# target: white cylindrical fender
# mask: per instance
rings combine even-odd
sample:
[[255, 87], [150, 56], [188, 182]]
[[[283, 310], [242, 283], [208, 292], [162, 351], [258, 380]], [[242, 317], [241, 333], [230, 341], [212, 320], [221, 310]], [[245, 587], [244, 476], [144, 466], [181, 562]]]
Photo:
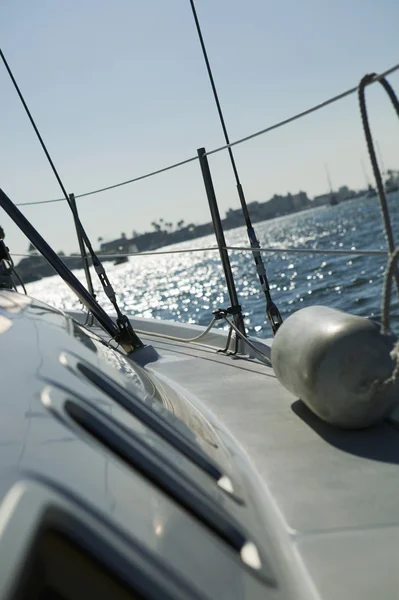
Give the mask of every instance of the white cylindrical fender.
[[386, 416], [399, 400], [399, 384], [396, 339], [391, 335], [383, 335], [375, 322], [334, 309], [322, 306], [313, 306], [301, 310], [289, 316], [279, 329], [273, 341], [271, 356], [274, 371], [281, 384], [303, 401], [312, 412], [328, 423], [345, 428], [363, 428], [379, 422]]

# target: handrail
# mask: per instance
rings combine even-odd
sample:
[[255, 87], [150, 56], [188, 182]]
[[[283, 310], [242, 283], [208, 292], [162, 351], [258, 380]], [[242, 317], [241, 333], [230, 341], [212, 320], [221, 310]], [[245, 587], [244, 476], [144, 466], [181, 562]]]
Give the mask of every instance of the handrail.
[[[321, 109], [356, 92], [357, 86], [330, 98], [310, 108], [284, 120], [230, 143], [207, 152], [206, 156], [214, 154], [232, 147], [274, 130], [301, 118]], [[198, 160], [198, 156], [197, 155], [134, 178], [84, 193], [75, 195], [75, 199], [82, 198], [130, 184], [159, 174]], [[27, 206], [54, 203], [65, 201], [64, 197], [56, 199], [37, 201], [16, 204], [16, 206]], [[397, 64], [378, 75], [366, 85], [370, 85], [391, 74], [399, 69], [399, 64]]]

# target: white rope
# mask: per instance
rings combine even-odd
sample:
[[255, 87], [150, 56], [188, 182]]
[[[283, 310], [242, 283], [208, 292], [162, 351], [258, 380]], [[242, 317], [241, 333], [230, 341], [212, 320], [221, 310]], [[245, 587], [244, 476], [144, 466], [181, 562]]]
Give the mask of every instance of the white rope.
[[[193, 338], [183, 338], [167, 334], [163, 334], [146, 330], [142, 330], [135, 328], [136, 333], [140, 335], [147, 336], [153, 336], [164, 339], [169, 340], [187, 343], [197, 342], [208, 334], [216, 322], [216, 318], [213, 318], [205, 330], [199, 335]], [[227, 323], [231, 329], [233, 329], [240, 338], [255, 352], [265, 361], [270, 365], [271, 363], [270, 358], [260, 350], [249, 340], [242, 334], [232, 321], [231, 321], [225, 316], [222, 317]]]
[[192, 343], [198, 341], [207, 335], [214, 325], [216, 320], [217, 319], [213, 318], [207, 327], [202, 333], [197, 336], [193, 338], [184, 338], [173, 336], [168, 334], [164, 334], [148, 331], [137, 329], [135, 327], [135, 332], [140, 335], [153, 336], [169, 340], [188, 343]]
[[[219, 152], [252, 139], [259, 136], [281, 127], [321, 109], [356, 92], [358, 87], [356, 86], [293, 116], [270, 126], [228, 144], [209, 151], [204, 155], [208, 156]], [[192, 162], [198, 160], [198, 156], [194, 156], [189, 158], [140, 176], [115, 184], [81, 194], [75, 195], [75, 199], [86, 197], [139, 181], [162, 173]], [[54, 203], [65, 201], [65, 197], [56, 199], [28, 202], [16, 204], [16, 206], [27, 206]], [[399, 69], [399, 63], [374, 78], [368, 85], [370, 85], [376, 82]]]

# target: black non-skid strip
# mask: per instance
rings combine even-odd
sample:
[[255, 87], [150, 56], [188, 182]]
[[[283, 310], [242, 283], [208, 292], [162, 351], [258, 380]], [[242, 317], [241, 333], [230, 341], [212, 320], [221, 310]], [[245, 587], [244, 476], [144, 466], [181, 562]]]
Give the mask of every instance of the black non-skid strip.
[[102, 373], [100, 374], [91, 367], [79, 362], [76, 366], [82, 375], [97, 387], [109, 396], [125, 409], [139, 419], [154, 431], [161, 436], [199, 467], [217, 481], [223, 476], [223, 473], [213, 461], [207, 457], [203, 451], [172, 426], [163, 418], [142, 402], [126, 392], [123, 388]]
[[126, 432], [123, 427], [108, 415], [90, 405], [85, 406], [73, 400], [66, 400], [64, 407], [66, 413], [77, 424], [98, 441], [107, 447], [131, 467], [140, 472], [171, 497], [200, 521], [207, 526], [238, 553], [249, 539], [234, 519], [216, 504], [201, 488], [179, 471], [175, 464], [168, 461], [164, 455], [160, 455], [155, 449], [146, 447], [133, 431]]

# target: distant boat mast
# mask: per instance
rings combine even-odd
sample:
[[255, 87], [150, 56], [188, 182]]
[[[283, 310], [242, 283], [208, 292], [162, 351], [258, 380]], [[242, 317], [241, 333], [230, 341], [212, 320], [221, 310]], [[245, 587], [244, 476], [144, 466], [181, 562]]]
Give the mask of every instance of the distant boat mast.
[[329, 171], [327, 164], [325, 164], [325, 167], [327, 179], [329, 187], [330, 194], [331, 194], [332, 196], [333, 192], [332, 186], [331, 179]]
[[360, 160], [363, 173], [366, 183], [367, 187], [369, 188], [371, 187], [371, 183], [367, 173], [363, 159]]
[[333, 191], [330, 174], [329, 171], [327, 164], [325, 164], [325, 167], [326, 173], [329, 189], [329, 204], [331, 205], [335, 205], [339, 203], [338, 197], [337, 196]]
[[381, 165], [381, 172], [383, 179], [385, 179], [386, 173], [382, 155], [379, 143], [377, 140], [375, 144], [376, 146], [377, 152], [379, 161]]

